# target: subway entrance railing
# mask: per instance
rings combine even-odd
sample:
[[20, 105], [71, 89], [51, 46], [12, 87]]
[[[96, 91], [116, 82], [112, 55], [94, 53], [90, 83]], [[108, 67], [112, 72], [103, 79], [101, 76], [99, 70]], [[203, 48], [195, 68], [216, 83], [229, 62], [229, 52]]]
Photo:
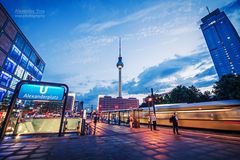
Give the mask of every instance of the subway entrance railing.
[[9, 106], [6, 111], [4, 118], [1, 124], [0, 137], [2, 141], [5, 135], [18, 135], [31, 134], [54, 133], [60, 136], [64, 133], [69, 132], [76, 132], [81, 131], [82, 120], [79, 115], [69, 116], [66, 111], [66, 107], [68, 91], [68, 86], [64, 84], [46, 82], [22, 81], [17, 84], [17, 86]]

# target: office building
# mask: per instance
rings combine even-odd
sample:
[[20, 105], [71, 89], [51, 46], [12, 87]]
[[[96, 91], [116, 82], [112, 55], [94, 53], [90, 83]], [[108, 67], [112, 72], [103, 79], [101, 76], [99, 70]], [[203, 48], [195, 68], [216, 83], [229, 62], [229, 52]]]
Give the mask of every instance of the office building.
[[219, 77], [220, 78], [225, 75], [229, 74], [240, 75], [240, 39], [238, 34], [236, 30], [224, 12], [219, 10], [218, 8], [201, 19], [202, 23], [200, 26], [206, 41], [209, 50], [215, 67], [218, 75]]
[[7, 12], [1, 3], [0, 5], [0, 102], [3, 106], [4, 99], [10, 99], [13, 94], [15, 88], [17, 83], [21, 80], [26, 80], [41, 81], [42, 77], [45, 66], [45, 62], [43, 60], [27, 39]]
[[74, 104], [74, 111], [77, 112], [81, 112], [83, 109], [83, 101], [80, 101], [76, 100]]
[[106, 96], [102, 97], [99, 97], [98, 101], [98, 105], [97, 109], [100, 114], [103, 111], [109, 111], [125, 109], [134, 109], [139, 108], [139, 100], [135, 98], [131, 98], [125, 99], [121, 97], [113, 98], [110, 96]]
[[68, 93], [66, 105], [66, 112], [68, 112], [72, 113], [74, 110], [75, 100], [76, 94], [74, 93]]

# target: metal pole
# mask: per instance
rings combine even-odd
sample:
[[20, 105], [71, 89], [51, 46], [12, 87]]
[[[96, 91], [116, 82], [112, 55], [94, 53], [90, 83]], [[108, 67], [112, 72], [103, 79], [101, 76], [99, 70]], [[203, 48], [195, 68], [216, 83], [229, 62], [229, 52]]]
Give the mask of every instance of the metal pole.
[[63, 107], [61, 119], [59, 130], [59, 132], [58, 136], [60, 137], [62, 132], [63, 123], [65, 115], [66, 104], [67, 100], [68, 92], [68, 88], [69, 87], [65, 86], [67, 90], [65, 94], [64, 102]]
[[154, 115], [156, 116], [155, 107], [155, 106], [154, 102], [155, 98], [153, 94], [153, 88], [151, 88], [151, 93], [152, 103]]
[[150, 104], [149, 103], [151, 102], [148, 102], [149, 115], [149, 120], [150, 118], [149, 125], [149, 126], [152, 132], [152, 127], [151, 123], [152, 119], [151, 121], [150, 108]]

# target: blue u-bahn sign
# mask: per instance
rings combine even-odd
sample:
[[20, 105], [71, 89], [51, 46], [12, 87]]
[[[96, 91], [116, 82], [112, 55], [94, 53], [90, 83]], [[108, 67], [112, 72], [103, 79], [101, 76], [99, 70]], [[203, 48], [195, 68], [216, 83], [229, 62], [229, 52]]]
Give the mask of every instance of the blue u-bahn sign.
[[65, 91], [65, 88], [62, 86], [53, 86], [47, 85], [29, 84], [22, 84], [18, 96], [19, 99], [28, 100], [42, 100], [55, 101], [59, 101], [63, 100], [64, 95]]
[[62, 101], [63, 105], [61, 119], [58, 136], [61, 136], [63, 131], [63, 125], [67, 98], [69, 87], [65, 84], [47, 82], [43, 82], [25, 81], [20, 81], [17, 85], [15, 89], [15, 91], [11, 100], [10, 105], [4, 120], [2, 124], [2, 127], [0, 131], [0, 141], [3, 140], [8, 124], [9, 124], [10, 116], [16, 103], [17, 99], [29, 100], [33, 100]]

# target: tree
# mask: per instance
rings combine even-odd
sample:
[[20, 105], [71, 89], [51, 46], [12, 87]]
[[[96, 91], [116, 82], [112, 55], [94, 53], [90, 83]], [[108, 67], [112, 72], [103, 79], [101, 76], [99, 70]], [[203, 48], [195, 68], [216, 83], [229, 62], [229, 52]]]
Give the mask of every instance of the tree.
[[212, 100], [211, 96], [211, 92], [210, 91], [206, 91], [202, 94], [201, 94], [200, 98], [201, 102], [207, 101], [211, 101]]
[[221, 100], [236, 99], [240, 99], [240, 75], [224, 75], [219, 81], [215, 83], [213, 92], [215, 95], [217, 99]]

